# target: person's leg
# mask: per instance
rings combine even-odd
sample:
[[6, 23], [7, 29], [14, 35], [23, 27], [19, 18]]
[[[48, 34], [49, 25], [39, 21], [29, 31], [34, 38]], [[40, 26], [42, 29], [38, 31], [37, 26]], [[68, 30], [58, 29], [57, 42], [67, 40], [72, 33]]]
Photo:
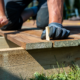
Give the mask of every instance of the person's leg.
[[23, 16], [21, 16], [22, 13], [24, 9], [32, 0], [26, 0], [28, 1], [24, 0], [4, 0], [5, 4], [5, 13], [9, 21], [9, 23], [1, 28], [3, 30], [16, 30], [21, 29], [22, 23], [23, 25], [23, 18], [22, 20]]
[[33, 10], [31, 9], [26, 9], [28, 10], [24, 10], [21, 15], [21, 16], [23, 20], [24, 23], [27, 19], [29, 19], [30, 16], [33, 16]]
[[39, 9], [42, 5], [43, 4], [48, 0], [37, 0], [39, 1], [39, 5], [28, 9], [23, 11], [23, 13], [21, 15], [24, 23], [30, 16], [36, 16]]
[[21, 16], [23, 20], [24, 23], [28, 18], [32, 16], [36, 16], [38, 11], [38, 7], [36, 6], [34, 7], [28, 8], [22, 12]]
[[37, 17], [36, 21], [37, 27], [41, 29], [45, 29], [46, 25], [47, 27], [49, 22], [49, 16], [48, 11], [47, 0], [40, 8], [37, 14]]

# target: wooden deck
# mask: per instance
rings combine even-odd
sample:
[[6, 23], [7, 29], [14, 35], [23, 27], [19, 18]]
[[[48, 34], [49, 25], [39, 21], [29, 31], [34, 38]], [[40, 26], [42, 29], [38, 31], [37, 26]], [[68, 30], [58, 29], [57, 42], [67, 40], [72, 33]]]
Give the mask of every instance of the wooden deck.
[[[32, 21], [29, 22], [25, 22], [23, 25], [23, 29], [20, 31], [1, 31], [0, 29], [0, 35], [3, 35], [1, 36], [0, 37], [0, 80], [21, 80], [21, 77], [23, 77], [23, 79], [30, 80], [28, 79], [32, 78], [34, 73], [37, 72], [42, 74], [43, 73], [47, 75], [52, 75], [59, 72], [60, 69], [62, 73], [63, 71], [67, 72], [71, 70], [69, 69], [73, 68], [70, 66], [77, 65], [80, 67], [80, 46], [77, 45], [80, 45], [80, 25], [79, 23], [80, 21], [64, 21], [63, 24], [65, 28], [70, 30], [71, 32], [71, 34], [68, 39], [62, 40], [52, 40], [49, 42], [45, 40], [42, 40], [40, 39], [42, 32], [43, 31], [36, 28], [36, 24]], [[59, 68], [56, 62], [59, 62], [57, 63], [60, 64]], [[23, 47], [18, 47], [21, 46]], [[64, 70], [63, 68], [64, 66]], [[3, 36], [5, 37], [2, 37]], [[17, 44], [14, 44], [15, 43]]]
[[41, 37], [40, 39], [42, 32], [42, 30], [36, 28], [36, 24], [33, 23], [33, 21], [31, 22], [27, 22], [23, 24], [23, 29], [19, 31], [1, 31], [0, 29], [0, 35], [5, 37], [7, 39], [20, 46], [27, 50], [36, 49], [52, 48], [54, 47], [57, 48], [62, 47], [66, 47], [79, 46], [80, 44], [80, 22], [79, 24], [80, 21], [65, 21], [63, 22], [64, 28], [65, 28], [71, 31], [71, 35], [67, 38], [69, 39], [57, 40], [50, 40], [52, 41], [41, 40]]

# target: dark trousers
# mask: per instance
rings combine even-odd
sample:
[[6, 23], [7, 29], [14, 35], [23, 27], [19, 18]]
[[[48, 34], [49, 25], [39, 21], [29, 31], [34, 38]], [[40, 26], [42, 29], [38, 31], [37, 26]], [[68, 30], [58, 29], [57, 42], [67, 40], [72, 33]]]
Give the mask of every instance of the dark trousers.
[[[27, 7], [29, 3], [33, 1], [31, 0], [4, 0], [5, 6], [5, 13], [9, 21], [9, 23], [1, 28], [3, 30], [17, 30], [21, 29], [23, 22], [22, 17], [21, 19], [21, 14], [26, 7], [26, 5]], [[37, 15], [37, 24], [38, 28], [43, 28], [48, 25], [48, 12], [47, 5], [46, 1], [48, 0], [38, 0], [39, 2], [39, 6], [40, 8]], [[46, 18], [47, 21], [45, 21]]]

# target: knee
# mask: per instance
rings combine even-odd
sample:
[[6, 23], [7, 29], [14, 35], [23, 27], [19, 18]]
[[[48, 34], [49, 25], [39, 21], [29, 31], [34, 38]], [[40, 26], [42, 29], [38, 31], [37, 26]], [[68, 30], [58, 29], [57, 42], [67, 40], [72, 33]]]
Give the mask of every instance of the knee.
[[45, 29], [46, 26], [48, 26], [48, 21], [46, 19], [46, 22], [43, 18], [42, 20], [41, 17], [37, 17], [37, 22], [36, 20], [37, 28], [44, 29]]
[[48, 10], [47, 3], [46, 1], [46, 3], [42, 5], [37, 14], [37, 22], [36, 20], [37, 26], [38, 28], [43, 29], [47, 26], [48, 26], [49, 18]]

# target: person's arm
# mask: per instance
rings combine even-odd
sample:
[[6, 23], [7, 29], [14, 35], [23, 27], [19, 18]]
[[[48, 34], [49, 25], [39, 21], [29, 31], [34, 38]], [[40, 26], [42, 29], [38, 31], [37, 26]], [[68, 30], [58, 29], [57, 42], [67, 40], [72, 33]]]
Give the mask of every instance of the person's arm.
[[[48, 9], [49, 15], [49, 25], [48, 25], [50, 29], [49, 37], [52, 39], [61, 39], [66, 38], [70, 35], [70, 31], [66, 29], [64, 29], [62, 25], [63, 13], [63, 4], [64, 0], [47, 0]], [[45, 39], [46, 37], [46, 30], [44, 30], [41, 36], [41, 39]]]
[[5, 15], [4, 6], [4, 0], [0, 0], [0, 28], [7, 24], [8, 24], [8, 20]]
[[4, 8], [4, 0], [0, 0], [0, 16], [4, 16], [5, 15]]
[[63, 13], [63, 4], [64, 0], [47, 0], [48, 7], [49, 15], [49, 23], [55, 22], [60, 23], [62, 23]]

